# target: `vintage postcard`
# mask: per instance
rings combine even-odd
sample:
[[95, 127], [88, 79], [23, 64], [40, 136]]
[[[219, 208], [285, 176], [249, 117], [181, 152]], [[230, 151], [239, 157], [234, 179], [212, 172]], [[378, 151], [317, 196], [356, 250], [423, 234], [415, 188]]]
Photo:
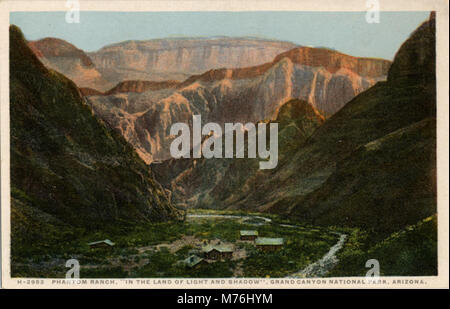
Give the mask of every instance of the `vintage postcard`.
[[86, 1], [80, 0], [4, 1], [0, 1], [1, 111], [1, 206], [2, 288], [170, 288], [187, 289], [274, 288], [448, 288], [448, 0], [255, 1]]

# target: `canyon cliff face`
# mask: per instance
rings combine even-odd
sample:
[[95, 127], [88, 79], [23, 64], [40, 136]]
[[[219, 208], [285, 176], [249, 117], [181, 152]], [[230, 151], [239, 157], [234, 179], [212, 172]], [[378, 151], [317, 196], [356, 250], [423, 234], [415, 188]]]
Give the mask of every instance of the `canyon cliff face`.
[[[253, 207], [256, 203], [246, 205], [239, 202], [244, 198], [240, 193], [252, 188], [248, 185], [263, 184], [270, 171], [259, 169], [259, 159], [242, 158], [224, 159], [170, 159], [158, 164], [152, 165], [152, 170], [160, 182], [172, 192], [172, 201], [177, 205], [188, 208], [190, 207], [224, 209], [230, 209], [240, 205], [241, 209], [252, 210], [258, 209], [260, 211], [265, 209]], [[278, 136], [278, 156], [279, 164], [288, 161], [290, 157], [294, 155], [298, 145], [306, 141], [324, 122], [324, 117], [308, 102], [295, 99], [281, 105], [275, 120], [279, 127]], [[272, 191], [276, 190], [275, 187], [264, 193], [259, 192], [261, 200]]]
[[161, 39], [145, 41], [129, 41], [107, 46], [95, 52], [88, 53], [92, 60], [104, 77], [114, 84], [126, 80], [150, 80], [154, 81], [175, 80], [182, 81], [194, 74], [202, 73], [208, 70], [227, 67], [244, 67], [258, 65], [270, 61], [277, 55], [295, 47], [293, 43], [268, 40], [219, 37], [217, 38], [193, 39]]
[[86, 53], [73, 45], [63, 40], [55, 38], [47, 38], [35, 41], [29, 42], [29, 46], [46, 66], [59, 72], [70, 78], [81, 88], [89, 88], [105, 92], [120, 83], [132, 80], [163, 82], [182, 81], [194, 74], [198, 74], [213, 69], [227, 67], [245, 67], [257, 65], [270, 61], [279, 54], [295, 47], [294, 43], [268, 40], [220, 37], [207, 39], [163, 39], [144, 41], [127, 41], [104, 47], [97, 52]]
[[96, 68], [90, 57], [83, 51], [71, 44], [63, 40], [54, 38], [46, 38], [36, 41], [32, 41], [28, 43], [28, 45], [41, 62], [47, 67], [63, 74], [76, 83], [78, 87], [87, 87], [103, 91], [108, 89], [114, 85], [108, 82], [102, 77], [100, 72]]
[[299, 47], [276, 56], [273, 61], [258, 66], [230, 69], [214, 69], [198, 75], [193, 75], [183, 82], [176, 85], [174, 83], [164, 87], [150, 89], [141, 81], [128, 82], [119, 86], [109, 92], [117, 94], [104, 96], [89, 96], [87, 100], [97, 114], [121, 132], [136, 149], [143, 159], [148, 163], [154, 160], [164, 160], [170, 158], [170, 143], [175, 137], [169, 135], [171, 125], [176, 122], [190, 123], [194, 114], [201, 115], [203, 124], [211, 121], [221, 124], [228, 122], [257, 122], [261, 120], [274, 120], [281, 105], [290, 100], [297, 99], [309, 102], [319, 113], [326, 117], [331, 116], [355, 96], [368, 88], [378, 81], [385, 79], [390, 64], [388, 60], [357, 58], [326, 49]]
[[132, 80], [128, 80], [119, 83], [114, 87], [106, 92], [105, 94], [108, 95], [120, 93], [131, 92], [141, 93], [143, 92], [152, 90], [153, 91], [164, 89], [174, 88], [180, 83], [176, 81], [164, 81], [158, 82], [154, 81]]

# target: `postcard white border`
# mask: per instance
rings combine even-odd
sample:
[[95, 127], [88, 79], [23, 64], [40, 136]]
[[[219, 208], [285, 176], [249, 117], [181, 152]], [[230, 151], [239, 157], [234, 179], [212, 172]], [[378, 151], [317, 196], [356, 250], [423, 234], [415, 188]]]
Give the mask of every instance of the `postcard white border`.
[[[204, 279], [167, 278], [143, 279], [103, 279], [108, 281], [100, 281], [100, 279], [79, 279], [87, 282], [66, 281], [65, 279], [10, 278], [10, 196], [9, 153], [10, 149], [9, 138], [9, 13], [16, 11], [66, 11], [66, 0], [41, 1], [23, 0], [0, 0], [0, 97], [1, 184], [1, 206], [2, 288], [105, 288], [109, 289], [122, 288], [136, 288], [221, 289], [235, 289], [246, 288], [259, 289], [338, 288], [342, 289], [351, 288], [448, 288], [449, 282], [448, 262], [449, 218], [449, 180], [448, 176], [449, 164], [449, 150], [448, 139], [449, 125], [448, 52], [449, 48], [448, 37], [448, 0], [380, 0], [381, 11], [436, 11], [437, 65], [437, 155], [438, 201], [438, 276], [428, 277], [380, 277], [387, 283], [381, 284], [369, 284], [367, 278], [353, 277], [309, 279], [295, 279], [289, 284], [274, 283], [275, 278], [247, 279], [242, 278]], [[245, 1], [231, 0], [179, 0], [157, 1], [148, 0], [136, 1], [110, 1], [80, 0], [82, 11], [94, 10], [99, 11], [367, 11], [366, 0], [249, 0]], [[404, 284], [392, 284], [397, 280], [404, 280]]]

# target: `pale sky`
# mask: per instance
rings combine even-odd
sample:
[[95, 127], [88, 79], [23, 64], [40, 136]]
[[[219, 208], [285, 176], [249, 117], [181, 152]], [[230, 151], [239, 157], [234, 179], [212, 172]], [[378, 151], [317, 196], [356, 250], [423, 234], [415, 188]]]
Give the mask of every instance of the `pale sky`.
[[10, 16], [10, 23], [19, 26], [28, 40], [35, 40], [46, 37], [54, 37], [63, 39], [86, 51], [95, 51], [106, 45], [128, 40], [144, 40], [171, 37], [209, 37], [213, 36], [250, 37], [289, 41], [299, 45], [331, 48], [353, 56], [392, 59], [400, 46], [419, 25], [428, 18], [429, 12], [380, 12], [380, 23], [367, 23], [365, 19], [366, 12], [271, 12], [267, 11], [243, 12], [82, 12], [80, 14], [80, 24], [65, 22], [65, 12], [13, 12]]

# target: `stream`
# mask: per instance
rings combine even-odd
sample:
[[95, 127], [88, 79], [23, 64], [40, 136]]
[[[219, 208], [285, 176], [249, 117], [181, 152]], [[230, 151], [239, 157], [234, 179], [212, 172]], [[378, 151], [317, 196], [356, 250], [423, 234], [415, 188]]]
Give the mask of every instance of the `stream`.
[[260, 225], [270, 223], [273, 221], [269, 218], [264, 217], [260, 216], [250, 216], [238, 215], [234, 215], [206, 214], [187, 214], [186, 218], [218, 218], [233, 219], [237, 219], [248, 220], [257, 219], [262, 221], [264, 222], [258, 223], [249, 223], [255, 225]]
[[309, 265], [302, 270], [286, 277], [293, 278], [305, 278], [324, 277], [339, 261], [337, 257], [336, 258], [336, 253], [342, 248], [345, 242], [347, 235], [338, 233], [340, 237], [339, 241], [333, 246], [330, 249], [322, 258], [315, 262]]

